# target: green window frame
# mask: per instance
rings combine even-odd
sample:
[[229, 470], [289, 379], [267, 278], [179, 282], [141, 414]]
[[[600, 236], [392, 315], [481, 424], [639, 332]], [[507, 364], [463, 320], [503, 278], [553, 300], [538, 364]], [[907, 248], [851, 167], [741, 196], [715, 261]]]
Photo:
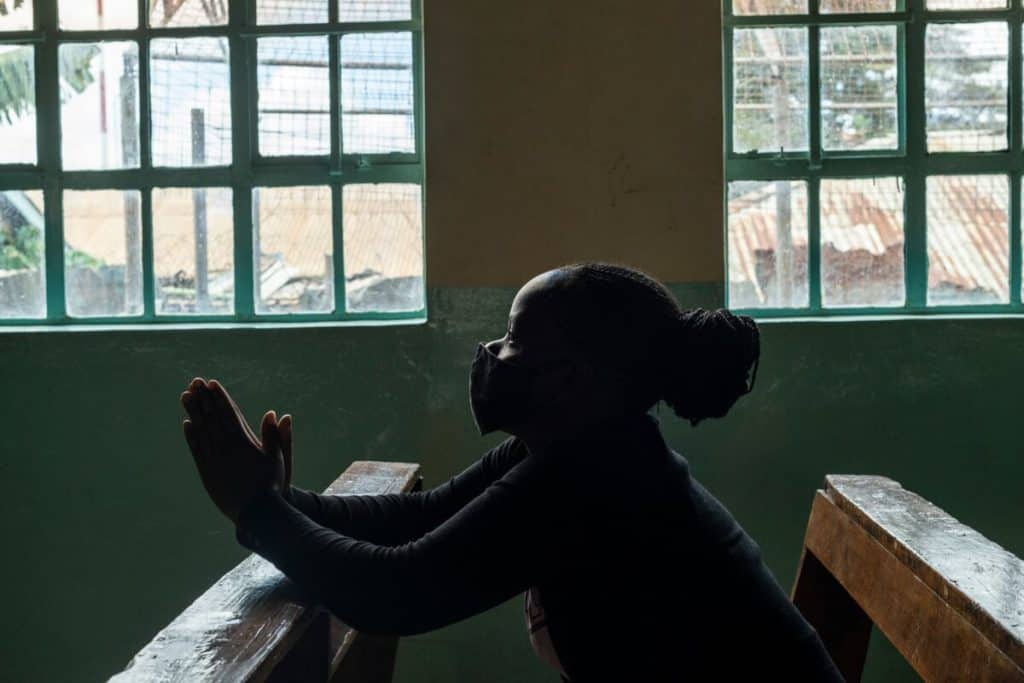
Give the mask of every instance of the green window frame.
[[[347, 310], [344, 244], [344, 189], [356, 185], [388, 185], [417, 186], [419, 239], [411, 241], [425, 261], [422, 7], [420, 0], [410, 0], [407, 20], [353, 22], [338, 20], [347, 0], [323, 0], [327, 22], [262, 24], [257, 21], [257, 0], [222, 2], [228, 16], [222, 25], [150, 27], [150, 11], [158, 4], [181, 5], [173, 0], [136, 0], [139, 24], [131, 29], [67, 30], [59, 27], [58, 0], [33, 0], [33, 26], [26, 30], [0, 32], [0, 47], [16, 45], [34, 47], [35, 100], [37, 148], [36, 163], [0, 163], [0, 191], [41, 191], [43, 196], [45, 317], [0, 317], [0, 328], [34, 325], [140, 325], [227, 323], [320, 323], [334, 321], [421, 321], [426, 318], [425, 263], [421, 266], [420, 290], [410, 300], [423, 302], [413, 310]], [[153, 40], [200, 37], [226, 38], [229, 52], [230, 103], [230, 164], [169, 167], [154, 165], [151, 110], [151, 44]], [[62, 167], [61, 138], [60, 45], [130, 40], [138, 49], [138, 167], [109, 170], [66, 170]], [[153, 193], [168, 188], [230, 189], [233, 245], [233, 313], [158, 313], [154, 268]], [[140, 200], [142, 309], [139, 314], [69, 316], [65, 290], [64, 193], [85, 190], [138, 191]], [[333, 298], [333, 308], [307, 312], [258, 312], [258, 268], [254, 263], [254, 189], [316, 186], [329, 193], [332, 252], [324, 285]], [[323, 37], [327, 43], [330, 148], [327, 154], [295, 156], [261, 155], [259, 145], [257, 43], [266, 37]], [[342, 39], [352, 34], [407, 33], [411, 42], [412, 110], [414, 137], [414, 152], [351, 153], [343, 149]], [[0, 0], [9, 12], [17, 0]], [[0, 148], [5, 130], [0, 126]]]
[[[760, 318], [900, 315], [1021, 313], [1022, 307], [1021, 199], [1022, 149], [1022, 0], [1007, 0], [1004, 7], [978, 9], [992, 0], [941, 0], [941, 5], [934, 0], [896, 0], [882, 11], [843, 13], [834, 10], [843, 0], [803, 0], [766, 0], [785, 13], [757, 14], [757, 0], [723, 0], [723, 27], [725, 142], [725, 285], [727, 306]], [[952, 24], [969, 25], [998, 21], [1007, 30], [1005, 148], [980, 151], [929, 150], [927, 95], [927, 39], [929, 28]], [[830, 286], [823, 275], [823, 183], [865, 181], [896, 179], [900, 206], [895, 208], [902, 220], [902, 303], [839, 303], [827, 301]], [[895, 31], [895, 142], [889, 150], [823, 148], [823, 32], [838, 27], [894, 27]], [[738, 62], [735, 57], [737, 31], [765, 28], [793, 28], [806, 32], [806, 147], [802, 149], [746, 150], [736, 144]], [[937, 236], [941, 221], [934, 205], [930, 214], [929, 184], [955, 183], [957, 176], [993, 176], [1007, 187], [1004, 208], [1007, 236], [997, 249], [999, 279], [990, 299], [960, 293], [947, 298], [931, 290], [930, 263], [939, 268], [940, 257], [929, 252], [929, 220]], [[788, 205], [803, 220], [806, 209], [806, 251], [798, 256], [804, 265], [798, 270], [792, 266], [795, 229], [776, 234], [770, 259], [782, 259], [785, 249], [790, 249], [789, 264], [784, 267], [773, 260], [771, 274], [789, 273], [806, 292], [800, 296], [768, 296], [763, 301], [744, 294], [740, 287], [754, 287], [741, 271], [755, 266], [735, 265], [754, 251], [737, 232], [743, 206], [731, 202], [746, 187], [775, 187], [786, 194], [785, 181], [801, 193], [800, 201]], [[944, 230], [960, 229], [954, 217]], [[775, 228], [791, 219], [775, 216]]]

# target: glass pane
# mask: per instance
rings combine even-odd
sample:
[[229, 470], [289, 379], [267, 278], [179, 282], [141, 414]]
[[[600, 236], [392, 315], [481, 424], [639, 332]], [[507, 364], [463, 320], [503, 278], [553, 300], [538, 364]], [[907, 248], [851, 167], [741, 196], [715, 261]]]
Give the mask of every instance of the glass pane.
[[362, 153], [415, 152], [414, 97], [412, 62], [412, 37], [410, 33], [347, 34], [341, 40], [341, 81], [343, 148], [344, 153]]
[[998, 9], [1007, 7], [1007, 0], [927, 0], [926, 6], [928, 10], [965, 10], [988, 9]]
[[411, 8], [409, 0], [340, 0], [339, 7], [339, 21], [344, 22], [400, 21], [411, 19]]
[[17, 2], [10, 0], [5, 0], [0, 3], [0, 32], [7, 31], [12, 31], [31, 30], [34, 26], [33, 0], [24, 0]]
[[326, 23], [328, 19], [328, 0], [257, 0], [257, 22], [262, 24], [317, 23]]
[[421, 187], [415, 184], [354, 184], [343, 187], [343, 219], [346, 292], [346, 311], [351, 312], [384, 312], [418, 310], [424, 309], [423, 246]]
[[762, 15], [785, 14], [803, 14], [808, 12], [808, 5], [807, 0], [733, 0], [733, 15]]
[[105, 0], [94, 2], [83, 0], [58, 0], [58, 12], [60, 28], [68, 30], [85, 30], [130, 29], [138, 27], [138, 0]]
[[155, 0], [150, 3], [149, 24], [152, 28], [226, 25], [228, 21], [228, 2], [186, 2], [162, 0]]
[[151, 95], [152, 157], [155, 166], [193, 166], [230, 165], [232, 158], [229, 47], [227, 38], [201, 37], [200, 38], [154, 39], [151, 43]]
[[37, 160], [36, 149], [36, 125], [34, 49], [31, 45], [0, 45], [0, 81], [6, 88], [5, 96], [0, 99], [0, 141], [0, 163], [14, 163], [35, 164]]
[[803, 28], [756, 28], [734, 30], [734, 148], [736, 152], [760, 151], [769, 152], [804, 150], [808, 149], [808, 69], [807, 30]]
[[821, 269], [822, 301], [825, 306], [899, 306], [905, 302], [904, 272], [904, 193], [902, 179], [894, 177], [841, 180], [822, 180], [820, 200], [821, 216]]
[[861, 13], [884, 12], [892, 12], [897, 11], [896, 0], [822, 0], [820, 10], [823, 13]]
[[823, 147], [832, 150], [895, 149], [899, 147], [897, 113], [897, 28], [893, 26], [864, 26], [855, 27], [821, 28], [822, 101], [821, 105]]
[[730, 183], [728, 188], [729, 236], [729, 306], [736, 308], [774, 308], [805, 307], [809, 304], [807, 270], [807, 184], [802, 181], [742, 181]]
[[258, 254], [256, 310], [260, 313], [288, 313], [329, 312], [334, 310], [333, 268], [332, 209], [331, 190], [326, 187], [255, 188], [253, 192], [254, 253]]
[[154, 189], [152, 196], [156, 313], [170, 315], [203, 314], [231, 314], [234, 310], [233, 212], [232, 191], [226, 188], [174, 188], [170, 189]]
[[37, 318], [46, 316], [44, 225], [43, 196], [41, 191], [0, 190], [0, 318]]
[[141, 222], [140, 192], [107, 190], [103, 191], [65, 191], [63, 200], [65, 256], [65, 295], [68, 314], [75, 317], [137, 315], [143, 313]]
[[259, 152], [265, 156], [298, 155], [327, 155], [330, 150], [328, 50], [327, 38], [323, 36], [308, 37], [285, 37], [263, 38], [258, 41], [258, 60]]
[[926, 93], [928, 152], [961, 151], [990, 151], [1007, 149], [1008, 63], [1008, 25], [1003, 22], [956, 24], [932, 24], [927, 27]]
[[138, 45], [134, 42], [103, 42], [99, 43], [68, 43], [60, 46], [59, 63], [64, 95], [61, 104], [62, 159], [64, 168], [70, 170], [95, 170], [139, 167]]
[[995, 175], [973, 176], [935, 176], [927, 178], [928, 305], [1008, 303], [1009, 298], [1009, 185], [1007, 176]]

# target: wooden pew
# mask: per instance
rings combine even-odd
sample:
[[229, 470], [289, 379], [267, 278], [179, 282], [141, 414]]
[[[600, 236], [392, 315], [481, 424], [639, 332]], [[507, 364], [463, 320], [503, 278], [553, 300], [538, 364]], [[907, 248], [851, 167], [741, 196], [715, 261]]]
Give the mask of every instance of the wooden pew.
[[1024, 681], [1024, 561], [894, 481], [880, 476], [828, 475], [814, 498], [792, 600], [818, 631], [847, 681], [860, 681], [872, 626], [877, 626], [925, 681]]
[[[300, 588], [264, 559], [254, 553], [221, 578], [136, 654], [124, 671], [109, 680], [121, 683], [140, 681], [194, 682], [199, 681], [383, 683], [391, 680], [398, 638], [367, 636], [349, 628], [324, 609], [308, 599]], [[356, 461], [326, 490], [326, 494], [377, 494], [414, 491], [423, 487], [418, 464], [390, 462]]]

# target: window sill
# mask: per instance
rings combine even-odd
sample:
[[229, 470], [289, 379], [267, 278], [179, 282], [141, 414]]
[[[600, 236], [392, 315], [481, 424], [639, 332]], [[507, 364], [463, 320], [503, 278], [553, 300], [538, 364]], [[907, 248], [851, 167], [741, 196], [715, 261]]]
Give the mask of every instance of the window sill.
[[919, 314], [836, 315], [814, 316], [778, 316], [760, 317], [749, 312], [742, 313], [754, 318], [758, 325], [805, 323], [827, 323], [890, 322], [954, 320], [967, 321], [1008, 320], [1024, 320], [1024, 312], [978, 313], [941, 313]]
[[0, 326], [0, 334], [16, 333], [67, 333], [90, 332], [95, 333], [124, 332], [194, 331], [253, 330], [276, 330], [326, 328], [348, 328], [406, 326], [422, 325], [428, 322], [427, 316], [425, 317], [376, 320], [350, 320], [295, 322], [267, 321], [263, 322], [194, 322], [106, 324], [71, 324], [55, 325], [49, 324]]

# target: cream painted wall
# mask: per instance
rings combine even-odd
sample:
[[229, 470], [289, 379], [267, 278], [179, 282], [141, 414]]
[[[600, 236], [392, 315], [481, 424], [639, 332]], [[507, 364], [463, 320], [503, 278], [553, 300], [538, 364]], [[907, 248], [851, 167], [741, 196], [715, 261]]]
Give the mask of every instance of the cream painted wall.
[[427, 279], [430, 287], [516, 286], [542, 270], [577, 259], [609, 259], [641, 267], [666, 282], [721, 282], [723, 278], [721, 52], [719, 3], [709, 0], [652, 0], [642, 3], [619, 0], [525, 0], [515, 3], [474, 0], [426, 0], [424, 9], [427, 164]]

